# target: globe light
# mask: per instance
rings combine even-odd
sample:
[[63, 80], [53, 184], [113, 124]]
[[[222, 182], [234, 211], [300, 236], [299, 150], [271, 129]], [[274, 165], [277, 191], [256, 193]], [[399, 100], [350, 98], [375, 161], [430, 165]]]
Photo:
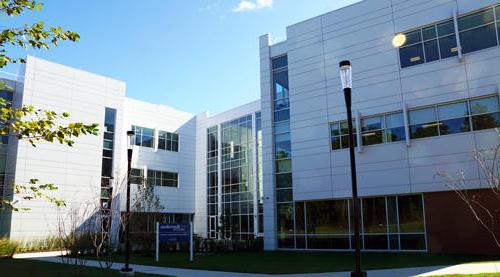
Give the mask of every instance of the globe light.
[[398, 33], [400, 34], [395, 35], [392, 41], [393, 46], [397, 48], [398, 48], [404, 45], [405, 44], [407, 39], [405, 34], [401, 33]]

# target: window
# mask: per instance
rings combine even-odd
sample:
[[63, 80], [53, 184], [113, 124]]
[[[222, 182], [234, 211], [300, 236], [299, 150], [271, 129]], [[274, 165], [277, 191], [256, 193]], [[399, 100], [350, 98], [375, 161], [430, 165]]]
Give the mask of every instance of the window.
[[472, 126], [473, 130], [478, 130], [489, 129], [493, 128], [500, 127], [500, 110], [499, 99], [495, 94], [495, 96], [477, 99], [470, 101], [472, 120]]
[[470, 122], [469, 120], [467, 102], [463, 101], [464, 102], [453, 103], [451, 104], [437, 105], [438, 113], [439, 127], [440, 135], [444, 135], [457, 133], [466, 132], [470, 131]]
[[460, 34], [460, 40], [463, 54], [495, 46], [497, 45], [497, 37], [494, 20], [494, 10], [490, 7], [489, 9], [458, 18], [458, 27]]
[[[116, 114], [116, 110], [111, 108], [105, 108], [104, 129], [103, 144], [102, 165], [101, 176], [108, 178], [112, 177], [113, 165], [113, 160], [114, 138], [115, 130]], [[100, 184], [106, 186], [109, 184]]]
[[[450, 19], [443, 22], [427, 26], [414, 30], [406, 32], [406, 43], [399, 49], [401, 66], [402, 68], [456, 56], [458, 52], [456, 41], [455, 29], [453, 19]], [[458, 17], [458, 30], [460, 38], [460, 43], [464, 54], [480, 50], [498, 45], [500, 36], [500, 28], [498, 24], [500, 17], [500, 6], [495, 6], [463, 16]], [[494, 22], [496, 17], [497, 23]]]
[[[411, 138], [419, 138], [468, 132], [472, 130], [479, 130], [500, 127], [500, 108], [498, 96], [493, 96], [452, 103], [440, 104], [425, 108], [413, 110], [409, 112]], [[470, 107], [470, 115], [469, 112], [469, 105]]]
[[142, 169], [132, 168], [131, 171], [130, 178], [130, 182], [133, 184], [138, 184], [143, 185], [145, 179], [144, 178], [144, 173]]
[[405, 33], [406, 37], [406, 43], [399, 49], [400, 55], [401, 67], [403, 68], [419, 64], [426, 62], [430, 62], [457, 55], [456, 39], [455, 37], [453, 21], [449, 20], [442, 23], [425, 27], [417, 30]]
[[163, 131], [159, 131], [158, 145], [158, 149], [166, 150], [169, 151], [178, 152], [179, 136], [178, 134]]
[[178, 187], [178, 173], [171, 172], [167, 172], [152, 170], [148, 170], [147, 173], [147, 183], [150, 185], [158, 186], [171, 187]]
[[[289, 92], [288, 67], [287, 55], [272, 59], [273, 87], [273, 110], [274, 114], [273, 119], [274, 134], [275, 168], [276, 194], [276, 202], [280, 203], [293, 201], [292, 178], [292, 164], [291, 160], [292, 154], [291, 147], [290, 124], [290, 111]], [[287, 209], [287, 213], [291, 212], [291, 216], [290, 221], [280, 219], [278, 215], [278, 229], [289, 230], [288, 223], [292, 226], [291, 230], [292, 234], [294, 221], [293, 212], [293, 205], [291, 205], [291, 211]], [[282, 234], [278, 235], [279, 247], [294, 247], [295, 243], [294, 237], [290, 238]], [[283, 233], [287, 233], [287, 231], [279, 231]], [[301, 242], [305, 243], [304, 237]]]
[[291, 148], [290, 133], [285, 133], [281, 134], [276, 134], [275, 137], [275, 151], [276, 159], [283, 159], [290, 158], [291, 156]]
[[[349, 147], [348, 125], [347, 121], [340, 121], [342, 122], [331, 123], [330, 126], [332, 150], [342, 149], [349, 148]], [[355, 148], [357, 146], [355, 122], [353, 120], [353, 128], [354, 144]]]
[[363, 145], [369, 145], [376, 144], [393, 142], [405, 140], [405, 136], [406, 138], [402, 112], [393, 113], [380, 115], [367, 117], [362, 119], [361, 121], [362, 141]]
[[421, 138], [433, 136], [438, 136], [438, 124], [436, 116], [435, 107], [430, 107], [428, 108], [418, 109], [409, 112], [410, 130], [410, 135], [412, 139], [417, 138]]
[[132, 128], [135, 132], [135, 145], [152, 148], [154, 147], [154, 130], [149, 128], [142, 127], [136, 126], [132, 126]]
[[282, 174], [276, 174], [276, 188], [291, 188], [292, 186], [292, 174], [290, 173], [284, 173]]

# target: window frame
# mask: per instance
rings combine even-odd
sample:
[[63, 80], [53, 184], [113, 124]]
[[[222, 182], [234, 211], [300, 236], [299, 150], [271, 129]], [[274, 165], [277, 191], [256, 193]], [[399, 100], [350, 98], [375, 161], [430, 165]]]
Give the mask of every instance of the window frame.
[[[454, 54], [444, 57], [442, 51], [447, 49], [442, 49], [441, 40], [455, 35], [455, 41], [457, 34], [460, 38], [460, 44], [463, 48], [462, 38], [461, 34], [491, 25], [492, 25], [495, 30], [496, 41], [496, 45], [489, 46], [484, 48], [463, 53], [463, 55], [480, 51], [494, 47], [500, 47], [500, 16], [498, 12], [500, 5], [498, 4], [493, 4], [493, 5], [466, 13], [457, 16], [457, 22], [464, 18], [473, 14], [485, 12], [491, 10], [493, 17], [493, 22], [480, 24], [476, 26], [461, 30], [459, 26], [451, 33], [440, 35], [438, 27], [441, 24], [454, 21], [454, 19], [450, 18], [405, 31], [400, 33], [407, 35], [419, 30], [420, 36], [420, 41], [399, 47], [398, 53], [400, 69], [402, 69], [423, 64], [435, 62], [457, 56], [458, 52], [458, 45], [451, 49]], [[412, 47], [419, 44], [423, 54], [423, 61], [415, 64], [411, 64], [404, 66], [402, 62], [401, 50], [407, 48]], [[439, 59], [430, 61], [427, 61], [425, 46], [424, 44], [433, 40], [437, 40]], [[436, 37], [424, 40], [423, 30], [433, 26], [434, 26], [435, 32], [435, 36]]]

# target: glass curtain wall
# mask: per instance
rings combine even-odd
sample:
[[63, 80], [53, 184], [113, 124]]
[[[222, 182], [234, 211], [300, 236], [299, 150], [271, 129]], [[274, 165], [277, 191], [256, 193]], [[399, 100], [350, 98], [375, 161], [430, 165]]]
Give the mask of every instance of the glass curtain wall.
[[257, 170], [258, 192], [258, 218], [259, 222], [258, 227], [259, 227], [258, 232], [262, 235], [264, 231], [263, 228], [263, 203], [264, 199], [263, 194], [263, 175], [262, 152], [262, 134], [261, 113], [257, 111], [256, 115], [256, 132], [257, 138], [256, 136], [257, 156]]
[[[415, 195], [385, 196], [380, 197], [362, 198], [361, 203], [362, 216], [361, 225], [361, 247], [365, 250], [421, 251], [426, 249], [425, 225], [423, 199], [421, 194]], [[295, 202], [294, 214], [295, 224], [293, 230], [293, 217], [289, 225], [292, 231], [286, 237], [289, 244], [281, 244], [279, 248], [348, 250], [354, 247], [352, 239], [354, 230], [352, 225], [353, 219], [351, 199], [339, 199], [337, 200], [330, 200]], [[292, 242], [295, 236], [295, 247]]]
[[277, 223], [278, 248], [291, 248], [295, 247], [294, 224], [294, 211], [292, 177], [291, 149], [290, 128], [290, 114], [289, 95], [288, 64], [287, 55], [272, 58], [273, 94], [272, 93], [273, 104], [273, 129], [275, 169], [275, 176]]
[[208, 218], [207, 223], [208, 237], [213, 239], [217, 237], [217, 221], [218, 209], [217, 205], [218, 201], [217, 199], [218, 193], [218, 137], [217, 135], [218, 131], [218, 126], [214, 126], [207, 129], [207, 199], [207, 208]]
[[[5, 171], [7, 158], [7, 145], [9, 141], [9, 137], [7, 136], [0, 136], [0, 199], [2, 199], [4, 194]], [[13, 96], [13, 94], [11, 91], [5, 90], [0, 90], [0, 98], [4, 99], [7, 107], [12, 105]], [[4, 122], [0, 122], [0, 124], [4, 124]], [[0, 202], [0, 207], [1, 205], [1, 200]]]
[[221, 124], [222, 166], [222, 217], [220, 221], [222, 224], [223, 236], [228, 239], [245, 240], [254, 238], [253, 217], [254, 212], [253, 201], [254, 197], [252, 163], [252, 116], [248, 115], [232, 121]]
[[115, 138], [116, 110], [111, 108], [106, 107], [105, 112], [104, 125], [103, 146], [101, 180], [101, 211], [103, 219], [102, 221], [103, 229], [107, 233], [111, 227], [111, 210], [112, 192], [113, 188], [111, 181], [113, 178], [113, 154]]

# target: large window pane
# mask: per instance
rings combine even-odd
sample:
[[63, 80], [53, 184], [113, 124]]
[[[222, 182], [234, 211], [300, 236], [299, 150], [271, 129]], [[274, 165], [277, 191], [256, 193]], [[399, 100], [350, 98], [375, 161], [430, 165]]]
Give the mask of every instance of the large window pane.
[[287, 55], [285, 55], [280, 57], [274, 58], [272, 60], [272, 69], [274, 70], [288, 66], [287, 65]]
[[469, 15], [458, 18], [458, 25], [459, 31], [463, 31], [464, 30], [469, 29], [490, 23], [494, 22], [493, 8], [492, 10], [491, 8], [486, 10]]
[[275, 112], [274, 113], [274, 121], [277, 122], [283, 121], [287, 121], [291, 118], [290, 117], [289, 109], [284, 109], [286, 110], [282, 110]]
[[295, 233], [298, 234], [305, 234], [305, 223], [304, 218], [305, 220], [305, 213], [304, 215], [305, 209], [305, 203], [303, 202], [296, 202], [295, 205]]
[[492, 114], [487, 114], [477, 115], [472, 117], [473, 130], [479, 130], [495, 128], [500, 127], [500, 113], [490, 113]]
[[288, 122], [278, 122], [280, 123], [275, 123], [274, 128], [274, 130], [276, 134], [290, 132], [290, 126], [289, 128], [290, 123]]
[[438, 117], [440, 121], [449, 119], [460, 118], [468, 115], [468, 111], [467, 102], [463, 101], [465, 102], [460, 102], [456, 103], [441, 105], [438, 106]]
[[399, 53], [400, 51], [400, 55], [401, 67], [403, 68], [419, 64], [424, 63], [423, 51], [423, 47], [420, 43], [414, 45], [400, 48]]
[[273, 74], [274, 78], [274, 100], [283, 99], [283, 98], [287, 98], [289, 97], [288, 88], [288, 73], [285, 69], [285, 71], [276, 72]]
[[440, 121], [439, 125], [439, 129], [440, 135], [454, 134], [457, 133], [466, 132], [470, 131], [470, 122], [468, 117], [463, 117], [465, 118], [452, 119], [448, 120]]
[[497, 45], [497, 42], [495, 26], [494, 23], [486, 26], [481, 27], [467, 31], [460, 32], [460, 39], [463, 53], [467, 53], [495, 46]]
[[492, 96], [494, 97], [490, 97], [472, 100], [470, 101], [471, 105], [471, 115], [482, 114], [486, 113], [499, 112], [500, 110], [499, 100], [498, 96]]
[[290, 173], [284, 173], [282, 174], [276, 174], [276, 188], [288, 188], [292, 187], [292, 174]]
[[395, 113], [387, 114], [385, 118], [387, 128], [391, 128], [404, 126], [404, 121], [402, 112], [399, 112]]
[[456, 103], [438, 106], [438, 117], [440, 122], [439, 129], [441, 135], [451, 134], [470, 131], [470, 126], [469, 122], [467, 102], [460, 102]]
[[386, 210], [385, 201], [385, 197], [378, 197], [376, 198], [366, 198], [362, 199], [363, 225], [364, 233], [387, 233]]
[[306, 202], [307, 220], [306, 218], [307, 226], [307, 234], [347, 234], [349, 233], [347, 200], [341, 200], [335, 201], [329, 200], [331, 201], [322, 201]]
[[431, 107], [427, 108], [410, 111], [409, 116], [410, 125], [411, 133], [411, 138], [420, 138], [432, 136], [438, 136], [438, 125], [436, 121], [435, 107]]
[[438, 24], [437, 27], [438, 34], [439, 36], [443, 36], [455, 33], [453, 20], [448, 20], [448, 21]]
[[376, 116], [374, 117], [367, 117], [362, 119], [361, 123], [361, 127], [362, 131], [365, 131], [378, 130], [383, 128], [382, 121], [383, 123], [382, 116]]
[[371, 131], [362, 133], [362, 141], [363, 145], [368, 145], [379, 144], [384, 142], [384, 131], [382, 130], [379, 130], [375, 131]]
[[397, 206], [397, 198], [394, 196], [391, 196], [387, 197], [387, 205], [388, 225], [388, 231], [391, 233], [398, 233], [399, 231], [398, 225]]
[[414, 110], [410, 111], [409, 116], [410, 125], [420, 124], [437, 121], [434, 107], [428, 107], [430, 108], [426, 108]]
[[424, 40], [428, 40], [436, 38], [437, 34], [436, 35], [436, 30], [435, 25], [433, 25], [422, 29], [422, 33], [423, 37]]
[[492, 97], [483, 98], [479, 99], [471, 100], [471, 110], [472, 118], [473, 130], [479, 130], [500, 127], [500, 110], [499, 99], [496, 95]]
[[424, 214], [422, 200], [422, 195], [407, 195], [405, 196], [398, 196], [399, 219], [400, 229], [400, 233], [407, 233], [424, 232], [424, 220], [423, 218]]
[[337, 136], [338, 137], [333, 137], [331, 138], [332, 150], [336, 150], [341, 149], [341, 138]]
[[285, 234], [293, 234], [294, 232], [293, 208], [293, 204], [289, 203], [285, 204], [277, 204], [277, 228], [278, 233]]
[[388, 249], [388, 244], [387, 235], [364, 235], [364, 248], [370, 250], [384, 250]]
[[289, 202], [293, 201], [293, 197], [292, 190], [290, 189], [278, 189], [280, 190], [276, 190], [276, 201], [279, 202]]
[[278, 248], [294, 248], [294, 236], [288, 236], [280, 234], [278, 236]]
[[308, 235], [307, 237], [307, 241], [308, 249], [349, 249], [349, 236], [344, 236], [322, 235], [318, 235], [314, 236]]
[[406, 33], [406, 40], [405, 45], [409, 45], [414, 44], [418, 42], [421, 42], [421, 31], [420, 29], [418, 30]]
[[336, 136], [340, 135], [340, 127], [339, 123], [331, 123], [330, 126], [331, 136]]
[[291, 160], [289, 159], [285, 160], [280, 160], [276, 161], [276, 173], [284, 173], [291, 172]]
[[287, 98], [283, 98], [285, 99], [280, 99], [275, 101], [274, 109], [276, 110], [280, 110], [285, 109], [289, 107], [289, 99]]
[[442, 59], [458, 55], [458, 51], [456, 43], [456, 39], [455, 35], [451, 35], [449, 36], [443, 37], [439, 39], [440, 51], [441, 57]]
[[432, 40], [424, 43], [425, 54], [426, 62], [430, 62], [434, 61], [439, 60], [439, 50], [437, 40]]
[[400, 236], [401, 250], [425, 250], [425, 235], [411, 234], [401, 234]]
[[289, 158], [291, 157], [291, 150], [290, 133], [286, 133], [282, 134], [279, 134], [275, 135], [275, 143], [276, 159], [280, 159]]
[[394, 128], [388, 129], [386, 130], [385, 139], [386, 142], [391, 142], [402, 141], [406, 139], [406, 132], [404, 127], [396, 127], [398, 128]]

